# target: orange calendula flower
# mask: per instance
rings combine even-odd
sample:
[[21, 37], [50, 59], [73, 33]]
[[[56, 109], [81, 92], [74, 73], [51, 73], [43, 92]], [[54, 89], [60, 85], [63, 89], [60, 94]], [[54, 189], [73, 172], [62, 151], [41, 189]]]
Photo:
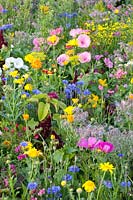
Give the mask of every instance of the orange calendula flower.
[[133, 100], [133, 94], [130, 94], [129, 97], [130, 100]]
[[24, 120], [27, 121], [29, 118], [29, 114], [24, 114], [22, 115]]
[[85, 190], [85, 191], [89, 193], [95, 190], [96, 187], [94, 182], [90, 180], [86, 181], [82, 186]]
[[7, 147], [10, 147], [11, 143], [11, 141], [7, 140], [5, 140], [2, 144]]
[[66, 118], [67, 116], [67, 121], [70, 123], [74, 122], [74, 115], [67, 115]]
[[41, 63], [40, 59], [33, 59], [33, 61], [31, 63], [31, 67], [35, 69], [39, 69], [42, 68], [42, 61]]

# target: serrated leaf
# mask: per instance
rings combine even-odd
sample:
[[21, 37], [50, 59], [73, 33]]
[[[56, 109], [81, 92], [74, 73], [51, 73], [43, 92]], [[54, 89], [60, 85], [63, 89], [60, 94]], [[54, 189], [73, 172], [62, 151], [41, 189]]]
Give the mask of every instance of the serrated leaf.
[[39, 121], [41, 121], [46, 118], [46, 117], [48, 114], [50, 108], [50, 104], [48, 103], [46, 103], [40, 102], [38, 106], [38, 117]]

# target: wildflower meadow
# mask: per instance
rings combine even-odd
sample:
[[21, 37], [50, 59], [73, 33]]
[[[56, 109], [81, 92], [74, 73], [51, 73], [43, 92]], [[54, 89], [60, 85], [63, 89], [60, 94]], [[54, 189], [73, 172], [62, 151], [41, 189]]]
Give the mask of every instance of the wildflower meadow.
[[1, 174], [0, 179], [0, 200], [133, 200], [133, 194], [133, 82], [133, 0], [0, 0], [0, 170]]

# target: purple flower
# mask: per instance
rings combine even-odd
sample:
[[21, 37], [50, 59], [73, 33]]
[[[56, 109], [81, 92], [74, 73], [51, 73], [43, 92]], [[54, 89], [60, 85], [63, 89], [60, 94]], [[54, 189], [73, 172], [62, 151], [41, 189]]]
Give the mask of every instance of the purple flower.
[[113, 64], [111, 60], [109, 58], [105, 58], [104, 61], [105, 65], [109, 68], [113, 68]]
[[15, 152], [17, 153], [21, 150], [21, 146], [20, 145], [15, 148]]
[[87, 89], [85, 90], [84, 90], [83, 94], [86, 96], [90, 95], [92, 93]]
[[49, 92], [48, 95], [51, 99], [53, 98], [58, 99], [58, 96], [56, 92]]
[[28, 156], [26, 154], [20, 154], [17, 156], [18, 160], [20, 160], [24, 159]]
[[0, 30], [6, 30], [12, 28], [13, 25], [11, 24], [7, 24], [2, 26], [1, 25]]
[[23, 147], [29, 146], [28, 145], [28, 143], [24, 141], [19, 144]]
[[52, 186], [52, 187], [47, 189], [47, 193], [50, 194], [58, 194], [56, 193], [60, 192], [61, 189], [60, 186]]
[[36, 94], [37, 95], [41, 93], [41, 91], [37, 89], [33, 89], [35, 90], [32, 90], [33, 94]]

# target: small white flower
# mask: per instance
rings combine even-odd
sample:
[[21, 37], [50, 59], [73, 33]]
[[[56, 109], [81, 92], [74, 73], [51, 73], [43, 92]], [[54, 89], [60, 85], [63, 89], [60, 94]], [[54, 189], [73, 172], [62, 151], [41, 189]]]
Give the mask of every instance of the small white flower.
[[21, 69], [23, 67], [24, 63], [22, 59], [20, 58], [16, 58], [14, 62], [14, 67], [17, 69]]
[[10, 68], [13, 64], [14, 66], [15, 58], [14, 57], [8, 57], [10, 58], [6, 58], [5, 62], [5, 66], [6, 65]]

